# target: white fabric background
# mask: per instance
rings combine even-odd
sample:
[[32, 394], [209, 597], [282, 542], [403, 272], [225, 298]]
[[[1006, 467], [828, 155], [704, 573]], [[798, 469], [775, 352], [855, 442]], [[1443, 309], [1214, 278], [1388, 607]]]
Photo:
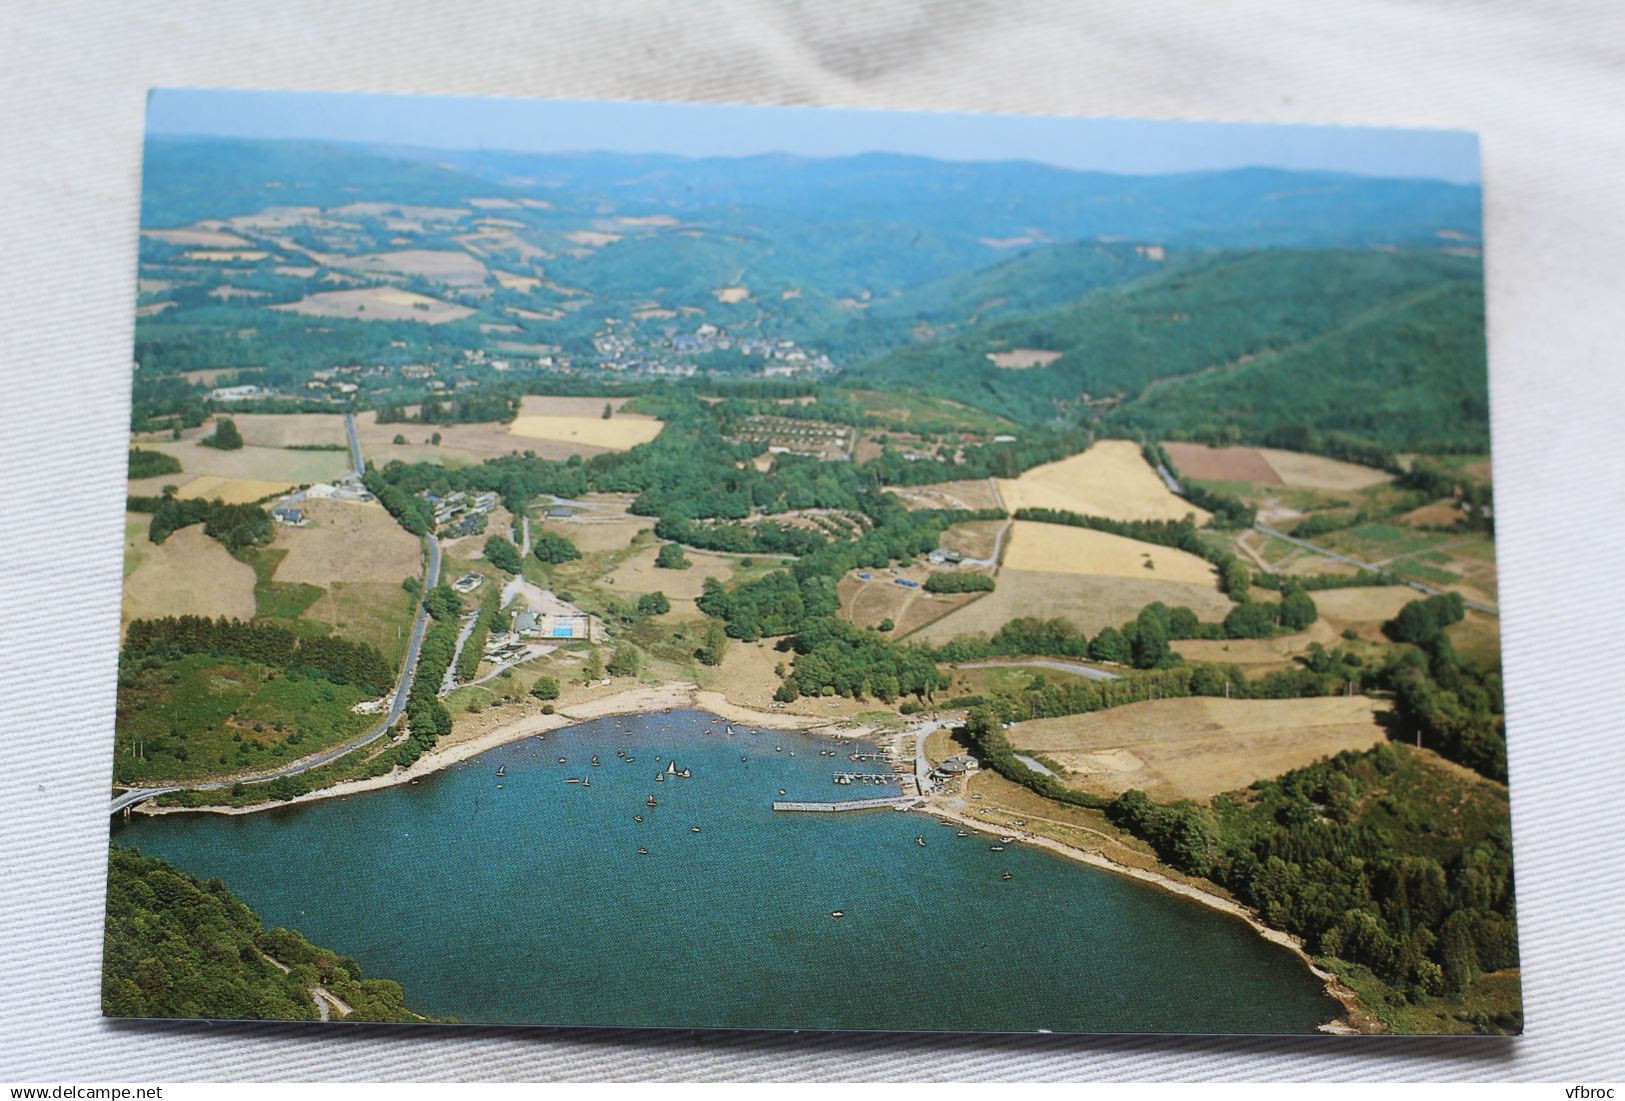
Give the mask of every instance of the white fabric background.
[[[318, 1078], [1394, 1078], [1618, 1079], [1625, 1066], [1621, 968], [1622, 690], [1614, 655], [1625, 603], [1618, 562], [1625, 488], [1617, 427], [1625, 386], [1620, 370], [1625, 19], [1615, 3], [1261, 3], [617, 3], [283, 0], [271, 4], [11, 2], [0, 4], [0, 804], [0, 1080]], [[1473, 1040], [832, 1036], [107, 1024], [98, 1019], [99, 941], [120, 575], [121, 512], [144, 89], [174, 85], [700, 100], [1457, 127], [1480, 130], [1485, 154], [1492, 378], [1514, 806], [1529, 1033], [1517, 1041]]]

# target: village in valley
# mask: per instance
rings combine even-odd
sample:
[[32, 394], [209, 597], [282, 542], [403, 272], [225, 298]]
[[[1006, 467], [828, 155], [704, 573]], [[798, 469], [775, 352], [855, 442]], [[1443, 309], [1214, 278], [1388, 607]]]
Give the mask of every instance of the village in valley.
[[[123, 814], [285, 806], [422, 780], [500, 745], [610, 715], [694, 709], [741, 728], [829, 734], [827, 808], [875, 797], [1003, 843], [1031, 845], [1170, 887], [1287, 936], [1345, 1000], [1348, 1027], [1366, 1031], [1515, 1031], [1519, 1026], [1507, 803], [1476, 203], [1444, 189], [1415, 220], [1255, 250], [1241, 231], [1145, 224], [1135, 237], [1023, 225], [925, 226], [930, 262], [895, 256], [894, 228], [876, 214], [862, 250], [804, 239], [809, 210], [751, 209], [748, 235], [717, 210], [607, 173], [355, 154], [342, 180], [317, 157], [303, 180], [242, 142], [241, 163], [219, 195], [148, 200], [142, 238], [113, 801]], [[1456, 884], [1469, 864], [1484, 883], [1470, 920], [1398, 912], [1327, 863], [1351, 853]], [[187, 143], [155, 141], [147, 157], [152, 181], [186, 163]], [[1382, 390], [1419, 363], [1435, 380], [1396, 397]], [[1238, 204], [1269, 204], [1270, 187], [1229, 180]], [[1316, 901], [1316, 876], [1337, 878], [1338, 907]], [[855, 176], [855, 205], [879, 183]]]

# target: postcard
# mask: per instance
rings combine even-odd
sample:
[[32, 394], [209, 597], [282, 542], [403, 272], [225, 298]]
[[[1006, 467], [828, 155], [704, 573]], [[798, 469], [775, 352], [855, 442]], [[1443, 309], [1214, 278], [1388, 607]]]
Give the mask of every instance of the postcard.
[[708, 1028], [1153, 1033], [1518, 1033], [1522, 1022], [1498, 618], [1477, 140], [1452, 132], [564, 101], [167, 90], [150, 96], [142, 186], [103, 995], [109, 1017]]

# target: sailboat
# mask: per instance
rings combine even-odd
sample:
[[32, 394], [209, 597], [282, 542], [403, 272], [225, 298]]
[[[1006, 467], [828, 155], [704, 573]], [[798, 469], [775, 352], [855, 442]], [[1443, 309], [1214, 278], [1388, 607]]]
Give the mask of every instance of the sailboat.
[[600, 760], [599, 756], [595, 754], [592, 758], [590, 762], [592, 766], [597, 767], [600, 765]]
[[677, 775], [678, 772], [675, 759], [672, 759], [668, 764], [665, 774], [670, 775]]
[[634, 815], [633, 818], [635, 822], [641, 823], [643, 820], [643, 815]]
[[692, 774], [690, 770], [686, 767], [677, 774], [681, 778], [687, 779], [691, 778]]
[[506, 774], [505, 770], [505, 766], [499, 766], [495, 774], [498, 777], [504, 777]]
[[655, 782], [664, 782], [665, 778], [665, 773], [657, 773], [654, 778]]
[[651, 793], [646, 800], [646, 805], [651, 808], [656, 806], [657, 802], [654, 796]]

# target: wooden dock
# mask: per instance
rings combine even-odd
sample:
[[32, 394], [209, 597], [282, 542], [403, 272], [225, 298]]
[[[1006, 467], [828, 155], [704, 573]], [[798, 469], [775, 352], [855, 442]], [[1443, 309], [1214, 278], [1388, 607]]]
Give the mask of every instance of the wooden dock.
[[839, 812], [905, 808], [917, 803], [917, 797], [911, 796], [894, 797], [827, 802], [776, 800], [771, 804], [774, 812]]

